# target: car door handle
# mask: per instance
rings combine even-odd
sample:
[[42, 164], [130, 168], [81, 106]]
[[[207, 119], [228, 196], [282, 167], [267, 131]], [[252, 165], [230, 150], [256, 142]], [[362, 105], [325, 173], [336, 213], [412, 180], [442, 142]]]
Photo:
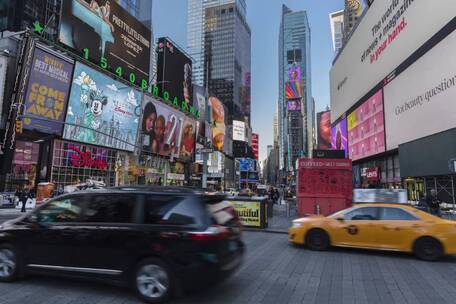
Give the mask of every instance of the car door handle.
[[398, 227], [393, 227], [383, 226], [383, 230], [394, 230], [398, 231], [401, 229]]

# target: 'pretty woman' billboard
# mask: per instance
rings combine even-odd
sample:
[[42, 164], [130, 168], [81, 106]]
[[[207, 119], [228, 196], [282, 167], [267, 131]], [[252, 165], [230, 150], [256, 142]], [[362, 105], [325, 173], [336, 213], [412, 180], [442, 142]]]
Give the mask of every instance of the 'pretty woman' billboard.
[[345, 150], [345, 157], [348, 158], [348, 139], [347, 124], [347, 120], [348, 119], [344, 118], [337, 123], [337, 124], [332, 127], [331, 132], [331, 146], [333, 150]]

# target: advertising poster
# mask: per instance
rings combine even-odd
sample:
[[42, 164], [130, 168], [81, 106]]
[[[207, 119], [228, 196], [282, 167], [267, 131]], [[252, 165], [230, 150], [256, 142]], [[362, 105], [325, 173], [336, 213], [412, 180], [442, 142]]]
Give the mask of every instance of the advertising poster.
[[291, 81], [300, 81], [301, 79], [300, 74], [301, 76], [300, 68], [298, 65], [294, 64], [289, 68], [288, 73], [288, 79]]
[[163, 37], [158, 40], [157, 74], [157, 81], [162, 92], [168, 92], [171, 100], [177, 97], [178, 104], [181, 105], [184, 101], [188, 110], [189, 106], [194, 106], [193, 102], [192, 71], [192, 60], [177, 48], [172, 42]]
[[117, 1], [99, 0], [63, 0], [59, 36], [60, 42], [76, 50], [85, 58], [101, 66], [134, 83], [138, 84], [142, 80], [148, 81], [150, 61], [151, 41], [151, 33], [149, 29], [120, 6]]
[[184, 121], [184, 115], [175, 110], [172, 109], [161, 102], [145, 95], [144, 100], [142, 126], [143, 150], [155, 154], [167, 157], [179, 157], [180, 145], [182, 128]]
[[210, 134], [205, 132], [206, 130], [206, 125], [205, 120], [206, 116], [205, 111], [206, 100], [207, 100], [206, 94], [206, 90], [203, 86], [193, 85], [193, 99], [194, 107], [198, 110], [200, 114], [200, 118], [197, 122], [197, 144], [203, 146], [205, 143], [206, 138], [206, 134]]
[[345, 157], [348, 158], [348, 139], [347, 124], [347, 120], [348, 119], [344, 118], [331, 128], [331, 148], [334, 150], [345, 150]]
[[301, 98], [297, 99], [295, 99], [289, 100], [287, 102], [287, 110], [290, 112], [301, 112], [302, 108]]
[[245, 142], [245, 123], [241, 121], [233, 120], [233, 140], [237, 141], [241, 141]]
[[183, 124], [182, 132], [182, 136], [180, 148], [180, 159], [184, 161], [189, 161], [193, 160], [194, 150], [195, 152], [196, 134], [196, 124], [195, 120], [188, 118], [190, 117], [185, 117]]
[[43, 133], [56, 134], [60, 135], [62, 133], [64, 116], [67, 103], [73, 67], [73, 62], [53, 55], [39, 48], [35, 48], [24, 104], [24, 115], [27, 116], [24, 120], [23, 128], [31, 130], [35, 129]]
[[257, 227], [261, 227], [261, 219], [260, 206], [260, 202], [250, 201], [228, 201], [233, 207], [236, 211], [243, 226], [248, 226]]
[[254, 156], [256, 160], [258, 160], [259, 146], [259, 134], [255, 133], [252, 133], [251, 142], [251, 144]]
[[212, 112], [212, 141], [214, 148], [219, 151], [223, 151], [225, 139], [226, 130], [225, 119], [225, 109], [221, 101], [217, 97], [211, 96], [209, 98], [209, 102]]
[[296, 99], [302, 97], [302, 86], [300, 81], [295, 81], [293, 82], [288, 82], [286, 83], [285, 92], [286, 99]]
[[250, 158], [240, 158], [239, 161], [239, 170], [242, 172], [252, 172], [256, 171], [255, 160]]
[[348, 115], [347, 119], [347, 123], [349, 142], [349, 153], [352, 160], [356, 160], [377, 154], [385, 151], [385, 132], [382, 89], [380, 90], [360, 106], [353, 112]]
[[323, 150], [331, 149], [331, 128], [330, 111], [323, 111], [325, 112], [321, 112], [317, 113], [317, 135], [318, 149]]
[[63, 138], [70, 140], [122, 150], [133, 151], [135, 146], [139, 122], [141, 100], [142, 94], [132, 88], [78, 62], [75, 67]]

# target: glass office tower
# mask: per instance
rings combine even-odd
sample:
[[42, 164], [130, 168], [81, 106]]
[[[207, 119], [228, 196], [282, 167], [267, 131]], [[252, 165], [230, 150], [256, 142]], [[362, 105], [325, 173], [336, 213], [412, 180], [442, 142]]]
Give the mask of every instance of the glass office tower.
[[[294, 12], [284, 5], [282, 6], [282, 17], [279, 35], [279, 99], [278, 103], [279, 119], [279, 165], [282, 178], [290, 176], [289, 173], [295, 170], [296, 160], [300, 157], [309, 157], [313, 148], [312, 132], [314, 119], [312, 118], [313, 108], [311, 89], [310, 44], [310, 28], [306, 11], [300, 11]], [[286, 182], [283, 178], [281, 182]]]

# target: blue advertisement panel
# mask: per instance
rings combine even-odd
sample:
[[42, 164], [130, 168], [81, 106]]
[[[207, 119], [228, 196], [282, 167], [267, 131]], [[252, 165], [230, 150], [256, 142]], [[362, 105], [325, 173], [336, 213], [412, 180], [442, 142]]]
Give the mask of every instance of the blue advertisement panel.
[[81, 63], [77, 63], [75, 68], [66, 119], [66, 123], [63, 136], [65, 139], [123, 150], [133, 151], [135, 147], [140, 115], [142, 94], [138, 91], [99, 72]]
[[72, 61], [63, 59], [41, 49], [35, 48], [34, 55], [24, 103], [25, 108], [24, 113], [24, 129], [35, 130], [45, 133], [61, 135], [62, 131], [64, 116], [68, 98], [68, 94], [71, 83], [71, 74], [73, 69], [73, 65]]
[[240, 165], [240, 171], [243, 172], [249, 172], [256, 171], [255, 160], [250, 158], [241, 158], [239, 159]]

